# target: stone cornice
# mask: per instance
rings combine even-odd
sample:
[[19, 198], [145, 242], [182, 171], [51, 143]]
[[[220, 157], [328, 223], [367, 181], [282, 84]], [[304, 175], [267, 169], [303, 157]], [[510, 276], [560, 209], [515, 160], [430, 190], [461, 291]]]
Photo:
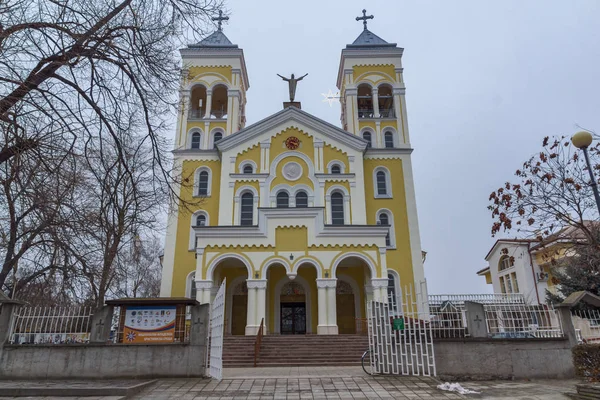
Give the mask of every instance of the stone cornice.
[[266, 289], [267, 284], [267, 280], [258, 279], [251, 279], [253, 280], [248, 279], [247, 281], [246, 279], [247, 288], [250, 289]]
[[388, 284], [388, 279], [386, 278], [375, 278], [371, 279], [371, 286], [374, 288], [387, 288]]

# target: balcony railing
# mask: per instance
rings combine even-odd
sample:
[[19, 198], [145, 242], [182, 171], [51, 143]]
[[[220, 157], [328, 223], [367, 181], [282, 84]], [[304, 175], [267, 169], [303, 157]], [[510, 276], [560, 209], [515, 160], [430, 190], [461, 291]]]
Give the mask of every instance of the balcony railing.
[[[188, 119], [206, 119], [205, 115], [206, 111], [205, 109], [192, 109], [188, 111]], [[225, 110], [211, 110], [210, 116], [209, 119], [227, 119], [227, 111]]]
[[[359, 119], [374, 119], [376, 118], [375, 113], [373, 109], [359, 109], [358, 114]], [[379, 112], [379, 117], [377, 118], [395, 118], [395, 112], [393, 108], [390, 108], [386, 109], [380, 109]]]

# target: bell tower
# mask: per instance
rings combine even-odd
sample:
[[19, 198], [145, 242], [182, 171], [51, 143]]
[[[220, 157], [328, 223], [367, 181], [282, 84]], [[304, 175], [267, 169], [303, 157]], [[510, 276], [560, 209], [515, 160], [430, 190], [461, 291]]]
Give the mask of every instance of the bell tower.
[[341, 113], [342, 128], [362, 137], [370, 143], [369, 148], [395, 148], [410, 147], [406, 114], [405, 91], [402, 63], [403, 48], [398, 47], [396, 43], [389, 43], [373, 33], [367, 27], [367, 20], [375, 18], [363, 11], [363, 15], [355, 19], [363, 22], [363, 30], [353, 43], [348, 45], [342, 51], [337, 81], [337, 86], [340, 91]]
[[198, 43], [189, 45], [180, 50], [183, 65], [181, 78], [180, 101], [175, 149], [215, 150], [215, 143], [223, 138], [236, 132], [245, 126], [245, 114], [246, 94], [249, 84], [243, 50], [229, 40], [223, 32], [222, 22], [229, 19], [219, 12], [219, 16], [212, 19], [217, 22], [217, 30]]

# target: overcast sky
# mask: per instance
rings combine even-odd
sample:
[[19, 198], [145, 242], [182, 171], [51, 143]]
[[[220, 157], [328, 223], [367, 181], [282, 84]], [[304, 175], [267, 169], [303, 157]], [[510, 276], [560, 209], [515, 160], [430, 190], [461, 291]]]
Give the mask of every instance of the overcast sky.
[[532, 154], [540, 150], [542, 138], [547, 135], [571, 135], [578, 125], [600, 131], [600, 0], [566, 0], [436, 1], [416, 0], [360, 1], [348, 0], [264, 1], [228, 0], [230, 19], [223, 29], [230, 40], [244, 49], [250, 82], [246, 115], [250, 124], [280, 110], [287, 95], [287, 86], [276, 74], [310, 74], [298, 86], [296, 97], [305, 111], [339, 126], [340, 106], [324, 104], [322, 94], [335, 89], [341, 49], [360, 34], [363, 24], [354, 20], [364, 7], [376, 19], [369, 21], [369, 29], [385, 40], [404, 48], [403, 62], [409, 125], [413, 151], [413, 164], [422, 246], [428, 253], [425, 269], [430, 293], [484, 293], [492, 290], [475, 272], [487, 265], [484, 258], [495, 239], [490, 236], [491, 220], [487, 207], [489, 193], [514, 176], [514, 171]]

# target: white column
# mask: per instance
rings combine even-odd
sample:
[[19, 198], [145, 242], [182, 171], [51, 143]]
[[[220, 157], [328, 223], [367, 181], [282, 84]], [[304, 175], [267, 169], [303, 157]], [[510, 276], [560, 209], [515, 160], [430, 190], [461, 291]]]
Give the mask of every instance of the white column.
[[[249, 297], [248, 298], [248, 307], [250, 310], [250, 291], [252, 290], [255, 295], [255, 300], [252, 306], [254, 310], [254, 319], [252, 325], [249, 324], [247, 325], [246, 330], [246, 335], [256, 335], [260, 326], [261, 321], [265, 318], [266, 312], [266, 292], [267, 280], [258, 280], [247, 280], [247, 284]], [[248, 325], [252, 326], [253, 330], [250, 334]], [[266, 320], [265, 322], [265, 329], [266, 327]]]
[[317, 279], [318, 293], [318, 321], [317, 334], [325, 334], [327, 330], [327, 307], [326, 286], [320, 286]]
[[337, 279], [333, 278], [333, 279], [316, 279], [318, 290], [318, 307], [319, 313], [318, 318], [319, 324], [317, 328], [317, 334], [324, 335], [338, 334], [336, 306], [336, 289]]
[[212, 90], [207, 90], [207, 94], [206, 103], [204, 119], [205, 118], [207, 119], [210, 118], [211, 109], [212, 101]]
[[227, 122], [227, 129], [226, 136], [237, 131], [239, 127], [239, 119], [240, 97], [240, 90], [234, 89], [228, 89], [228, 99]]
[[388, 278], [372, 278], [371, 281], [371, 285], [373, 288], [373, 300], [382, 302], [387, 303], [387, 294]]
[[347, 88], [344, 93], [345, 97], [345, 104], [346, 108], [345, 112], [346, 114], [347, 130], [352, 133], [357, 134], [359, 129], [358, 130], [357, 116], [358, 118], [357, 105], [357, 88]]
[[378, 101], [378, 88], [372, 88], [372, 99], [374, 115], [375, 118], [379, 118], [380, 117]]
[[256, 335], [257, 328], [255, 321], [256, 296], [256, 287], [250, 287], [250, 281], [247, 281], [248, 287], [247, 313], [247, 324], [245, 330], [245, 335]]
[[197, 292], [196, 299], [200, 304], [210, 303], [211, 297], [210, 295], [213, 284], [212, 280], [204, 280], [196, 279], [196, 286]]

